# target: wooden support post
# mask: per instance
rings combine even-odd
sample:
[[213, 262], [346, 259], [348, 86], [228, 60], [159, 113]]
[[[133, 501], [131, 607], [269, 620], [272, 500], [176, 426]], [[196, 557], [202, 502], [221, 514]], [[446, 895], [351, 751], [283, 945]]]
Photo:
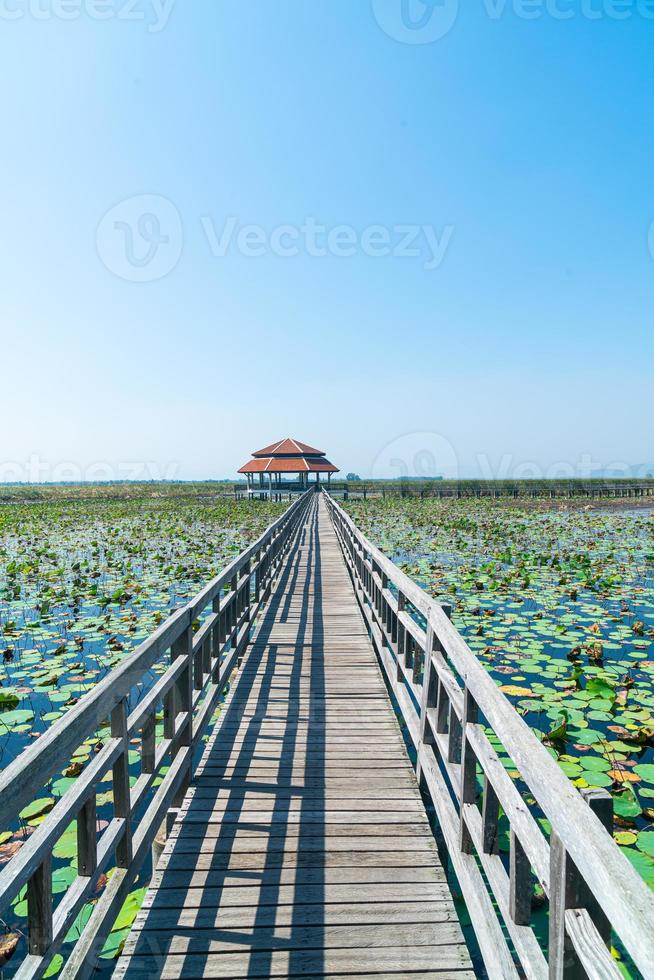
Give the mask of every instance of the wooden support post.
[[[609, 834], [613, 834], [614, 815], [613, 810], [613, 798], [607, 790], [601, 788], [589, 787], [581, 790], [581, 795], [602, 824]], [[584, 882], [582, 889], [582, 905], [588, 912], [606, 945], [610, 950], [612, 938], [612, 931], [611, 924], [601, 908], [595, 896]]]
[[428, 712], [436, 707], [438, 692], [438, 676], [433, 668], [432, 659], [434, 647], [434, 632], [432, 626], [428, 624], [426, 636], [420, 717], [420, 736], [422, 744], [434, 744], [432, 731], [428, 719]]
[[436, 718], [436, 731], [440, 734], [448, 733], [450, 710], [450, 706], [449, 697], [445, 685], [439, 684], [437, 697]]
[[516, 924], [525, 926], [531, 923], [532, 875], [529, 861], [515, 831], [511, 827], [510, 836], [510, 867], [509, 871], [510, 881], [509, 907], [511, 917]]
[[[473, 850], [473, 843], [465, 819], [465, 804], [476, 804], [477, 794], [477, 762], [475, 754], [469, 741], [466, 737], [467, 726], [478, 722], [479, 713], [477, 704], [466, 686], [464, 693], [463, 726], [462, 731], [463, 744], [462, 753], [461, 778], [459, 801], [460, 805], [459, 838], [460, 849], [465, 853], [470, 854]], [[452, 751], [452, 721], [450, 726], [449, 755]], [[450, 716], [454, 713], [451, 705]]]
[[156, 753], [156, 718], [154, 709], [144, 722], [141, 732], [141, 773], [150, 774], [155, 771]]
[[[610, 944], [610, 928], [595, 898], [589, 891], [559, 836], [552, 830], [550, 842], [550, 883], [549, 974], [550, 980], [583, 980], [585, 973], [565, 927], [565, 912], [569, 909], [586, 908], [605, 941]], [[602, 789], [592, 789], [583, 794], [585, 800], [607, 829], [611, 830], [613, 821], [611, 794]]]
[[118, 868], [128, 868], [132, 859], [131, 803], [130, 794], [129, 764], [128, 757], [129, 745], [127, 731], [127, 701], [124, 697], [111, 712], [111, 738], [119, 739], [122, 744], [122, 750], [113, 767], [113, 781], [114, 811], [115, 817], [124, 820], [124, 832], [117, 846], [116, 853], [116, 863]]
[[85, 877], [91, 877], [97, 869], [97, 835], [96, 796], [94, 792], [84, 805], [78, 815], [77, 820], [78, 868], [79, 875]]
[[52, 882], [52, 860], [49, 854], [30, 878], [27, 885], [28, 926], [29, 930], [29, 954], [40, 956], [45, 954], [52, 943], [53, 937]]
[[[438, 679], [432, 663], [432, 657], [434, 646], [434, 632], [432, 626], [428, 623], [427, 627], [424, 658], [424, 669], [422, 682], [420, 715], [419, 720], [420, 741], [421, 745], [434, 745], [434, 739], [428, 716], [429, 712], [435, 708], [438, 694]], [[416, 777], [420, 784], [422, 779], [422, 769], [419, 750], [416, 766]]]
[[483, 836], [482, 845], [484, 853], [493, 854], [499, 854], [499, 800], [487, 776], [484, 776], [484, 783], [482, 809], [482, 818]]
[[447, 756], [448, 761], [455, 764], [460, 764], [462, 755], [462, 726], [451, 701], [449, 707], [448, 749]]
[[[181, 656], [185, 658], [186, 665], [175, 684], [176, 691], [175, 700], [178, 712], [184, 715], [183, 728], [173, 747], [173, 758], [181, 747], [191, 747], [193, 734], [193, 697], [192, 644], [193, 632], [190, 624], [182, 635], [171, 647], [171, 657], [173, 661]], [[179, 806], [184, 798], [191, 776], [191, 761], [189, 757], [189, 768], [173, 801], [173, 807]]]

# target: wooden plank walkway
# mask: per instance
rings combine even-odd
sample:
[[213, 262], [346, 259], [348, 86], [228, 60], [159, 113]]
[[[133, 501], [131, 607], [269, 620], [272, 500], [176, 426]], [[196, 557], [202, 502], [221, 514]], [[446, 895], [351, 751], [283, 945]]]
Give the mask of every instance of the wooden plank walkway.
[[115, 973], [118, 978], [372, 977], [380, 978], [475, 977], [406, 751], [323, 497], [318, 495], [286, 560], [273, 596], [207, 747]]

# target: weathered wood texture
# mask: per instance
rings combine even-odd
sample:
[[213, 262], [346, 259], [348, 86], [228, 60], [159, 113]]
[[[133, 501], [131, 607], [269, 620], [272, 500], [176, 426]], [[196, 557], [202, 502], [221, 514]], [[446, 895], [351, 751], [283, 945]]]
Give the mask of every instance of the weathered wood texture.
[[119, 978], [154, 977], [398, 977], [473, 977], [472, 968], [408, 756], [322, 495], [316, 495], [303, 530], [289, 553], [273, 596], [198, 768], [115, 974]]
[[[0, 814], [3, 826], [10, 826], [24, 805], [35, 797], [48, 795], [50, 775], [69, 763], [73, 753], [88, 737], [101, 738], [101, 746], [77, 779], [0, 872], [0, 916], [26, 885], [28, 916], [28, 952], [15, 975], [22, 980], [36, 980], [46, 972], [85, 903], [96, 898], [93, 911], [64, 966], [61, 980], [74, 980], [91, 975], [101, 948], [171, 806], [183, 799], [191, 776], [194, 754], [250, 638], [250, 620], [269, 598], [273, 582], [312, 499], [308, 494], [293, 505], [187, 605], [172, 616], [128, 658], [97, 685], [59, 721], [0, 772]], [[52, 882], [52, 852], [73, 820], [77, 820], [78, 875], [54, 907]], [[103, 830], [96, 822], [96, 792], [104, 776], [112, 778], [114, 817]], [[140, 738], [142, 746], [140, 774], [131, 786], [128, 758], [131, 739]], [[143, 684], [153, 663], [163, 657], [170, 650], [170, 666], [144, 695]], [[157, 739], [155, 719], [163, 704], [164, 737]], [[100, 876], [113, 868], [113, 874], [103, 890]], [[192, 623], [210, 609], [196, 634]], [[111, 726], [98, 735], [98, 726], [108, 718]]]
[[[491, 978], [525, 977], [559, 980], [612, 976], [609, 946], [615, 932], [644, 977], [654, 979], [654, 897], [612, 838], [612, 797], [605, 790], [578, 791], [494, 683], [450, 621], [445, 610], [366, 539], [333, 498], [326, 498], [373, 642], [415, 748], [418, 774], [430, 797], [475, 930], [487, 972]], [[549, 903], [549, 948], [545, 950], [532, 926], [533, 879], [539, 883]], [[510, 828], [508, 868], [499, 853], [500, 807]], [[533, 814], [530, 797], [551, 823], [549, 841]], [[526, 789], [522, 792], [496, 751], [497, 739], [510, 759], [510, 768]]]

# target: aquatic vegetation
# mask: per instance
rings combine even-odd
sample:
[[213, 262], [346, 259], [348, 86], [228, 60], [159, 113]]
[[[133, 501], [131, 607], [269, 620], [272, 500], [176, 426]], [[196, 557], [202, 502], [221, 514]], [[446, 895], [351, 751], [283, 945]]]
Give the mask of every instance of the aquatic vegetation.
[[577, 786], [605, 786], [614, 796], [615, 839], [650, 886], [654, 889], [654, 517], [646, 510], [549, 509], [540, 511], [488, 501], [393, 500], [348, 503], [347, 508], [365, 534], [434, 596], [453, 605], [453, 621], [479, 659]]
[[[5, 766], [60, 717], [157, 627], [176, 608], [180, 606], [263, 531], [286, 506], [204, 495], [157, 495], [151, 491], [142, 499], [95, 500], [92, 496], [66, 502], [57, 494], [43, 502], [1, 504], [0, 514], [0, 766]], [[53, 778], [42, 794], [23, 809], [15, 826], [0, 829], [0, 867], [10, 860], [64, 792], [72, 786], [102, 742], [102, 731], [79, 747], [64, 770]], [[10, 976], [20, 963], [25, 947], [26, 894], [24, 889], [5, 918], [6, 931], [0, 951], [3, 975]], [[56, 900], [76, 877], [77, 832], [73, 822], [54, 848], [53, 892]], [[142, 901], [142, 889], [136, 888], [125, 904], [102, 955], [110, 960], [116, 956]], [[112, 815], [111, 774], [98, 793], [98, 830], [103, 830]], [[70, 942], [78, 937], [93, 908], [85, 906], [69, 933]], [[155, 664], [143, 692], [166, 667]], [[140, 744], [135, 743], [129, 759], [138, 770]], [[58, 973], [63, 959], [58, 955], [46, 975]], [[101, 879], [99, 894], [108, 879]]]

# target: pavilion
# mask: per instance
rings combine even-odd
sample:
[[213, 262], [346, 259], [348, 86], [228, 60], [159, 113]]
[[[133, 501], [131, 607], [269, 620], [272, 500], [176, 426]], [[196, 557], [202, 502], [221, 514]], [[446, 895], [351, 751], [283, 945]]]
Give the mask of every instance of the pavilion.
[[[331, 479], [331, 474], [339, 472], [338, 468], [327, 459], [325, 452], [291, 438], [287, 438], [253, 453], [253, 459], [240, 468], [238, 472], [246, 475], [248, 484], [248, 494], [284, 491], [303, 491], [309, 488], [311, 474], [315, 475], [316, 486], [321, 483], [321, 475], [326, 474], [328, 487]], [[287, 476], [298, 477], [292, 482], [280, 482]], [[258, 475], [258, 488], [254, 481]]]

